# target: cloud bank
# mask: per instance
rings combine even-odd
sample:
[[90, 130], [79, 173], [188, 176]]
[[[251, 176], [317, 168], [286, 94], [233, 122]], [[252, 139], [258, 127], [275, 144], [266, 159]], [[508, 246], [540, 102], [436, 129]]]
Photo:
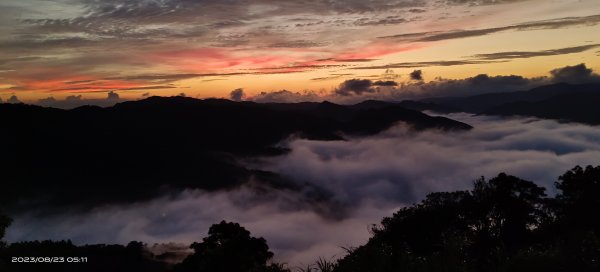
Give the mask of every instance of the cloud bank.
[[466, 96], [502, 92], [525, 91], [539, 86], [563, 82], [576, 84], [600, 82], [600, 76], [582, 62], [576, 65], [557, 68], [549, 71], [549, 75], [544, 77], [530, 78], [517, 75], [494, 75], [482, 74], [462, 79], [453, 79], [437, 78], [428, 82], [424, 82], [425, 76], [421, 70], [415, 70], [409, 74], [411, 81], [401, 84], [386, 80], [387, 72], [380, 76], [380, 80], [362, 79], [352, 79], [346, 80], [330, 93], [302, 92], [292, 92], [285, 90], [269, 93], [265, 92], [253, 97], [249, 97], [248, 100], [259, 102], [287, 102], [320, 101], [326, 100], [346, 104], [351, 104], [371, 99], [389, 101], [413, 100], [433, 97], [454, 96]]
[[302, 193], [249, 186], [233, 190], [213, 193], [189, 190], [164, 196], [150, 201], [127, 205], [103, 207], [87, 212], [63, 211], [32, 213], [17, 215], [13, 226], [8, 230], [7, 239], [11, 241], [42, 239], [71, 239], [76, 243], [126, 243], [132, 240], [140, 240], [147, 243], [174, 242], [185, 245], [204, 237], [209, 226], [223, 219], [241, 223], [255, 235], [265, 237], [279, 260], [287, 262], [292, 266], [310, 263], [320, 256], [328, 258], [343, 254], [341, 247], [356, 246], [365, 242], [369, 236], [368, 227], [379, 222], [382, 217], [391, 215], [397, 208], [419, 201], [429, 192], [466, 189], [470, 187], [473, 180], [481, 176], [491, 177], [503, 172], [534, 181], [548, 188], [551, 195], [553, 183], [559, 175], [576, 165], [597, 164], [600, 157], [600, 127], [572, 124], [563, 124], [548, 120], [526, 119], [503, 119], [498, 117], [454, 114], [448, 116], [475, 126], [470, 132], [414, 132], [401, 124], [377, 136], [330, 142], [289, 139], [290, 154], [274, 158], [263, 158], [248, 165], [277, 172], [291, 178], [301, 186], [318, 187], [329, 193], [330, 197], [327, 202], [309, 202]]

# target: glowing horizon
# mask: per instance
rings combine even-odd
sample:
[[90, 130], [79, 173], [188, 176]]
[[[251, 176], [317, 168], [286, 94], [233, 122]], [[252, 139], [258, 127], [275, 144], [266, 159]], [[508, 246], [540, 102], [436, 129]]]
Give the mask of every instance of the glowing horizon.
[[361, 1], [281, 1], [267, 0], [251, 1], [237, 0], [224, 3], [212, 0], [185, 1], [181, 0], [141, 1], [107, 0], [27, 0], [16, 3], [1, 3], [0, 49], [0, 97], [4, 102], [15, 96], [24, 102], [36, 103], [49, 98], [60, 100], [79, 95], [84, 99], [101, 99], [111, 92], [122, 99], [136, 99], [150, 95], [175, 95], [182, 93], [192, 97], [228, 97], [232, 90], [242, 88], [248, 97], [283, 90], [328, 95], [344, 81], [351, 79], [390, 80], [411, 85], [410, 72], [422, 70], [422, 82], [463, 79], [482, 74], [491, 76], [516, 75], [531, 78], [547, 76], [552, 69], [585, 63], [588, 69], [600, 72], [600, 7], [595, 0], [576, 1], [508, 0], [502, 1], [480, 0], [467, 1], [447, 0], [421, 1], [417, 0], [373, 1], [366, 4]]

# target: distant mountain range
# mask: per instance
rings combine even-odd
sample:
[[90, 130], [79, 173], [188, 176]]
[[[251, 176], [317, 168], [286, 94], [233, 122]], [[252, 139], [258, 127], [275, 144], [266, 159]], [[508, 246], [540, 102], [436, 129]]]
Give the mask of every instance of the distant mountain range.
[[[465, 97], [451, 97], [431, 98], [412, 102], [424, 109], [438, 111], [438, 107], [444, 107], [443, 113], [451, 110], [493, 115], [518, 115], [578, 122], [595, 125], [600, 125], [600, 88], [600, 83], [576, 84], [559, 83], [540, 87], [527, 91], [521, 91], [485, 94]], [[417, 105], [411, 108], [417, 109]]]
[[87, 106], [69, 110], [63, 110], [20, 104], [0, 104], [0, 114], [3, 118], [0, 141], [3, 145], [0, 157], [0, 171], [2, 175], [0, 202], [14, 208], [48, 203], [69, 205], [76, 203], [81, 206], [120, 202], [130, 202], [152, 197], [169, 189], [196, 188], [215, 190], [235, 187], [252, 179], [261, 181], [268, 186], [293, 188], [290, 183], [274, 173], [248, 169], [240, 164], [239, 160], [247, 157], [283, 154], [287, 150], [276, 145], [290, 136], [319, 140], [341, 140], [350, 135], [373, 135], [402, 121], [415, 129], [469, 130], [469, 125], [443, 117], [432, 117], [418, 111], [406, 109], [399, 105], [388, 105], [374, 108], [361, 105], [346, 106], [329, 103], [264, 104], [214, 99], [201, 100], [182, 97], [152, 97], [147, 99], [121, 103], [109, 108]]

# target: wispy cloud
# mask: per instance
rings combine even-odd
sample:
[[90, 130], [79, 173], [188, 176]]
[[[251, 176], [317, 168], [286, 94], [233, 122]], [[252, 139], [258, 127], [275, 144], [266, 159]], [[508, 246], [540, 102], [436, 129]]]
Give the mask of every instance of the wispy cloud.
[[556, 49], [536, 51], [517, 51], [501, 52], [482, 54], [478, 54], [471, 57], [482, 60], [496, 60], [517, 59], [530, 58], [534, 57], [549, 56], [569, 54], [578, 53], [584, 52], [592, 49], [600, 47], [600, 44], [593, 44], [591, 45], [587, 45], [571, 47]]
[[374, 66], [354, 67], [349, 69], [361, 70], [382, 69], [407, 68], [429, 67], [434, 66], [452, 66], [469, 65], [482, 64], [495, 63], [500, 61], [493, 61], [471, 60], [441, 60], [439, 61], [413, 62], [396, 63], [384, 65]]
[[570, 17], [551, 20], [537, 21], [513, 25], [498, 27], [478, 29], [468, 30], [455, 30], [399, 34], [395, 35], [379, 37], [383, 39], [390, 39], [420, 42], [430, 42], [464, 38], [482, 36], [505, 31], [522, 31], [546, 29], [557, 29], [578, 26], [585, 26], [596, 25], [600, 23], [600, 15], [591, 15], [593, 16], [575, 17]]
[[506, 62], [515, 59], [521, 59], [538, 57], [562, 55], [579, 53], [600, 47], [600, 44], [594, 44], [590, 45], [585, 45], [555, 49], [535, 51], [513, 51], [478, 54], [471, 56], [465, 57], [465, 60], [443, 60], [419, 62], [411, 62], [395, 63], [384, 65], [371, 66], [353, 67], [348, 69], [360, 70], [383, 69], [406, 68], [414, 68], [427, 67], [442, 66], [440, 67], [449, 66], [476, 65]]

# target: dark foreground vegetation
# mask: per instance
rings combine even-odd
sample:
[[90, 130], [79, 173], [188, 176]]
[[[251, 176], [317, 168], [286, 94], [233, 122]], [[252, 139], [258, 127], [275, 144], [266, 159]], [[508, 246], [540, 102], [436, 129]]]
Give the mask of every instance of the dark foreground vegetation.
[[[503, 173], [489, 180], [482, 178], [474, 182], [473, 190], [431, 193], [420, 203], [402, 209], [372, 228], [372, 238], [364, 245], [348, 250], [348, 255], [338, 260], [319, 258], [314, 265], [290, 270], [351, 272], [425, 271], [600, 271], [600, 166], [576, 167], [560, 176], [556, 184], [558, 194], [552, 198], [545, 195], [545, 190], [534, 183]], [[248, 231], [236, 223], [221, 222], [212, 226], [206, 238], [189, 246], [194, 252], [177, 265], [164, 262], [169, 253], [157, 256], [152, 255], [141, 242], [132, 242], [126, 246], [118, 245], [94, 245], [76, 246], [68, 242], [37, 241], [1, 245], [0, 271], [217, 271], [230, 272], [289, 271], [288, 266], [271, 262], [273, 255], [264, 239], [252, 237]], [[71, 256], [87, 257], [87, 263], [32, 264], [11, 262], [11, 257], [34, 257], [38, 256]], [[0, 217], [0, 235], [4, 235], [5, 228], [11, 223], [7, 216]]]

